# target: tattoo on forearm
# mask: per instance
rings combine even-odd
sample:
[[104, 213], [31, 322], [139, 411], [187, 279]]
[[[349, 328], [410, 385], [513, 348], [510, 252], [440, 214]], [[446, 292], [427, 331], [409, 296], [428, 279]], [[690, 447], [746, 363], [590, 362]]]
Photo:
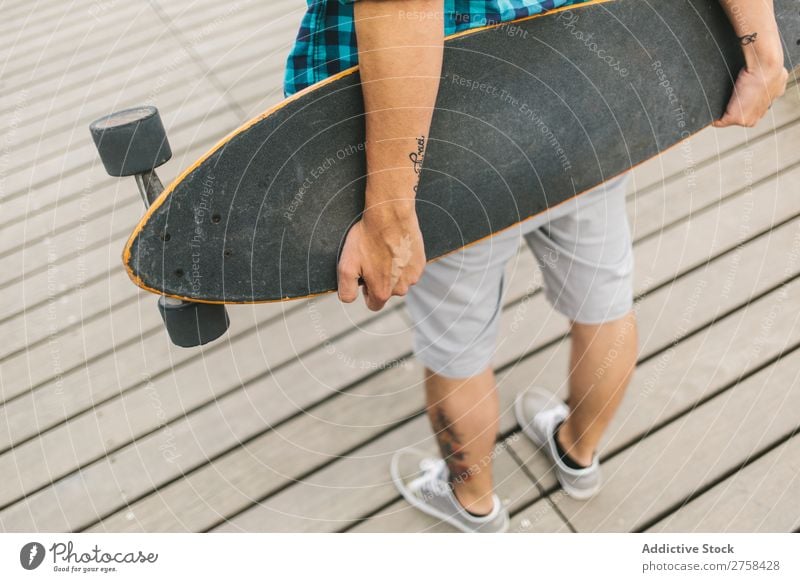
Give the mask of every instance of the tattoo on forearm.
[[433, 424], [441, 454], [447, 465], [450, 472], [450, 481], [466, 481], [470, 476], [469, 466], [465, 463], [467, 454], [463, 451], [461, 437], [446, 414], [441, 408], [437, 408], [434, 415]]
[[[409, 154], [409, 157], [412, 163], [412, 167], [417, 175], [418, 176], [420, 175], [424, 158], [425, 146], [425, 136], [421, 136], [417, 138], [417, 149]], [[417, 192], [419, 177], [413, 188], [413, 192]]]
[[739, 37], [738, 37], [740, 41], [743, 46], [749, 45], [757, 40], [758, 33], [756, 31], [755, 33], [749, 34]]

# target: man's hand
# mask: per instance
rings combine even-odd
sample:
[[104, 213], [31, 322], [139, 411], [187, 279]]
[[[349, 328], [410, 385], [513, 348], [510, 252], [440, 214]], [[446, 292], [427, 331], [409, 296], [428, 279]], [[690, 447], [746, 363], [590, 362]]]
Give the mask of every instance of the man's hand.
[[742, 45], [746, 66], [739, 72], [732, 97], [722, 118], [713, 122], [713, 126], [720, 128], [735, 125], [753, 127], [764, 116], [774, 100], [784, 94], [789, 72], [783, 66], [783, 51], [774, 14], [773, 0], [720, 0]]
[[422, 170], [432, 115], [439, 86], [443, 54], [444, 22], [444, 0], [360, 0], [354, 4], [355, 29], [358, 43], [360, 75], [365, 107], [366, 151], [367, 172], [364, 214], [347, 234], [338, 266], [339, 299], [348, 303], [357, 299], [359, 277], [363, 279], [366, 304], [372, 310], [380, 310], [392, 295], [405, 295], [421, 276], [426, 260], [423, 243], [415, 211], [415, 196]]
[[423, 271], [426, 261], [422, 237], [414, 210], [401, 217], [390, 209], [375, 208], [366, 212], [363, 218], [352, 227], [346, 238], [338, 268], [338, 287], [340, 300], [349, 304], [358, 297], [358, 277], [364, 280], [363, 292], [368, 309], [379, 311], [392, 295], [403, 296], [408, 292], [409, 287], [417, 282]]
[[746, 67], [741, 70], [736, 82], [733, 95], [722, 118], [713, 122], [714, 127], [720, 128], [735, 125], [747, 127], [754, 127], [760, 119], [764, 116], [774, 100], [784, 94], [788, 77], [788, 71], [782, 65], [765, 67], [757, 66], [752, 68]]

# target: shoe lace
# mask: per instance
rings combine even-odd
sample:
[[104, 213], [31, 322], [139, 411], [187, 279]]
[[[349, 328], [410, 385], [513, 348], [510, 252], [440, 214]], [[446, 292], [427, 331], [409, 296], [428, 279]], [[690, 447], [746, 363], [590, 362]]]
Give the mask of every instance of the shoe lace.
[[448, 472], [445, 461], [441, 459], [428, 458], [420, 461], [419, 466], [423, 473], [422, 480], [422, 488], [428, 493], [432, 495], [447, 495], [451, 490], [450, 485], [447, 480], [447, 476]]

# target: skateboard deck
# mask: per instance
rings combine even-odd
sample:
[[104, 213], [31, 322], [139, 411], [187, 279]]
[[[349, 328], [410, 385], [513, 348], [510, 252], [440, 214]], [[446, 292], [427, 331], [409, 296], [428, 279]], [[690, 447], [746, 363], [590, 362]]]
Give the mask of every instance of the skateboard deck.
[[[442, 78], [419, 183], [416, 205], [428, 260], [433, 260], [519, 223], [590, 189], [680, 143], [722, 115], [743, 62], [739, 43], [717, 0], [597, 0], [498, 25], [458, 33], [446, 39]], [[336, 262], [345, 235], [363, 209], [365, 180], [364, 115], [358, 68], [354, 67], [297, 93], [231, 133], [169, 185], [138, 224], [124, 248], [123, 261], [133, 281], [146, 290], [184, 300], [212, 303], [254, 303], [306, 297], [337, 289]], [[800, 9], [796, 0], [776, 0], [775, 5], [790, 71], [800, 59]]]

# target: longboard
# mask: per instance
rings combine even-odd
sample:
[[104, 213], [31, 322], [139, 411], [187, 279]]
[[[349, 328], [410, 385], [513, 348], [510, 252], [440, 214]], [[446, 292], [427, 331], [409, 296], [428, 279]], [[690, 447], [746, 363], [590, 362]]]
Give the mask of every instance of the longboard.
[[[418, 189], [416, 205], [428, 260], [433, 260], [519, 223], [590, 189], [686, 140], [722, 115], [743, 62], [739, 43], [717, 0], [597, 0], [506, 23], [458, 33], [446, 38], [442, 78]], [[171, 183], [153, 203], [126, 243], [122, 258], [132, 280], [146, 290], [189, 301], [213, 303], [255, 303], [306, 297], [336, 290], [336, 264], [344, 236], [363, 210], [365, 180], [364, 113], [358, 68], [354, 67], [301, 91], [236, 129]], [[796, 0], [776, 0], [775, 5], [790, 71], [800, 59], [800, 9]]]

